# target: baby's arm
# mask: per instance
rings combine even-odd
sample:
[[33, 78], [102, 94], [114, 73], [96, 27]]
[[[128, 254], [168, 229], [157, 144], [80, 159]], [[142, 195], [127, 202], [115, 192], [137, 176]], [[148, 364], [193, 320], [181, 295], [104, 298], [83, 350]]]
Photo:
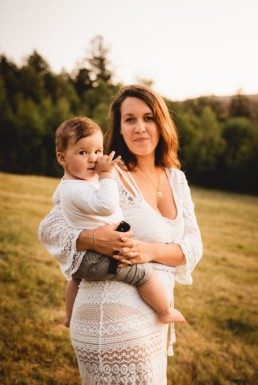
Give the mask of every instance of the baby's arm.
[[113, 151], [110, 155], [106, 155], [99, 157], [97, 163], [95, 167], [95, 171], [99, 176], [99, 186], [97, 190], [89, 190], [86, 185], [77, 186], [71, 198], [74, 205], [84, 212], [85, 214], [92, 215], [108, 216], [114, 214], [117, 210], [119, 206], [119, 194], [117, 184], [115, 180], [112, 172], [115, 165], [120, 161], [121, 157], [119, 155], [117, 158], [113, 159], [115, 152]]

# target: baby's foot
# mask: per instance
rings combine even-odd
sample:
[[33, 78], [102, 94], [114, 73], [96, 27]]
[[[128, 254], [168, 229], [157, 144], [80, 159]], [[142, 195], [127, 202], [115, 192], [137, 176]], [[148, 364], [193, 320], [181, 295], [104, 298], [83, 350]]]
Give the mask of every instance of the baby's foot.
[[64, 323], [64, 326], [68, 328], [70, 327], [70, 319], [66, 319]]
[[184, 317], [177, 309], [173, 308], [166, 313], [158, 314], [159, 321], [162, 323], [169, 323], [173, 322], [178, 323], [186, 323], [186, 321]]

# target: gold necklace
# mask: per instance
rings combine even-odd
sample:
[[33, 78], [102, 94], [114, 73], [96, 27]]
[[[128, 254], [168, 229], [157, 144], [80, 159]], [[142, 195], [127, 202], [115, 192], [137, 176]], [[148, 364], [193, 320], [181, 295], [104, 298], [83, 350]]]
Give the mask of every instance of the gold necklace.
[[159, 198], [161, 198], [163, 195], [162, 190], [161, 192], [159, 188], [160, 186], [160, 172], [158, 175], [158, 184], [157, 188], [150, 176], [143, 171], [143, 170], [138, 167], [137, 167], [149, 180], [154, 188], [157, 196]]

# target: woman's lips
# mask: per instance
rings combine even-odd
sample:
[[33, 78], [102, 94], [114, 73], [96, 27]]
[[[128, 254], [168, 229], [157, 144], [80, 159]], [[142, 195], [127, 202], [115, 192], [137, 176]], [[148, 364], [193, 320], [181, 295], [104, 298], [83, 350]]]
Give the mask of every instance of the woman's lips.
[[143, 142], [149, 139], [147, 138], [139, 137], [141, 138], [136, 138], [132, 141], [139, 142]]

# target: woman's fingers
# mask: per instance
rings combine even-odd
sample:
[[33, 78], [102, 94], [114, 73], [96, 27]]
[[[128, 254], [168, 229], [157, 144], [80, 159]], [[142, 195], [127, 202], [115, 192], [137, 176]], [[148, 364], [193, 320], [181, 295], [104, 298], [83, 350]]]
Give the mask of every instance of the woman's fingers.
[[120, 254], [126, 256], [124, 257], [128, 257], [132, 256], [131, 253], [138, 253], [137, 248], [137, 246], [136, 246], [134, 241], [130, 242], [127, 242], [129, 243], [125, 246], [122, 246], [119, 250], [119, 252]]
[[132, 265], [138, 263], [142, 263], [138, 249], [138, 242], [130, 238], [124, 237], [122, 237], [121, 242], [123, 243], [122, 247], [121, 247], [115, 251], [113, 256], [119, 263], [118, 267], [124, 267], [130, 265]]
[[128, 265], [140, 264], [147, 263], [151, 261], [151, 255], [149, 255], [148, 250], [146, 251], [143, 246], [144, 246], [144, 243], [139, 241], [133, 240], [131, 240], [131, 242], [130, 246], [126, 245], [121, 247], [115, 252], [113, 257], [119, 262], [119, 267], [124, 267]]
[[125, 252], [122, 250], [126, 249], [127, 251], [127, 253], [131, 251], [134, 246], [134, 242], [131, 238], [122, 236], [121, 239], [120, 237], [116, 246], [113, 250], [114, 250], [114, 254], [119, 254], [124, 255], [125, 253], [125, 257], [127, 256]]
[[132, 251], [137, 251], [138, 244], [139, 243], [131, 238], [128, 238], [124, 236], [121, 238], [121, 243], [122, 241], [123, 245], [121, 245], [120, 251], [123, 255], [124, 252], [125, 254]]
[[135, 253], [137, 252], [131, 254], [133, 255], [133, 256], [129, 258], [119, 258], [118, 261], [119, 262], [118, 266], [121, 267], [131, 266], [137, 264], [137, 263], [141, 263], [137, 257], [139, 256], [139, 253]]
[[139, 253], [135, 251], [136, 252], [131, 251], [127, 253], [122, 253], [118, 251], [114, 254], [114, 256], [113, 257], [120, 262], [123, 263], [129, 264], [132, 263], [133, 258], [136, 262], [136, 259], [139, 255]]
[[[122, 236], [120, 239], [120, 240], [122, 243], [121, 247], [122, 247], [126, 244], [127, 247], [132, 247], [134, 246], [134, 242], [131, 238], [131, 237], [126, 236]], [[129, 231], [128, 233], [130, 233]]]
[[[119, 264], [118, 265], [119, 267], [128, 266], [132, 265], [131, 261], [129, 259], [123, 258], [122, 259], [118, 259]], [[115, 259], [117, 259], [116, 257]]]

